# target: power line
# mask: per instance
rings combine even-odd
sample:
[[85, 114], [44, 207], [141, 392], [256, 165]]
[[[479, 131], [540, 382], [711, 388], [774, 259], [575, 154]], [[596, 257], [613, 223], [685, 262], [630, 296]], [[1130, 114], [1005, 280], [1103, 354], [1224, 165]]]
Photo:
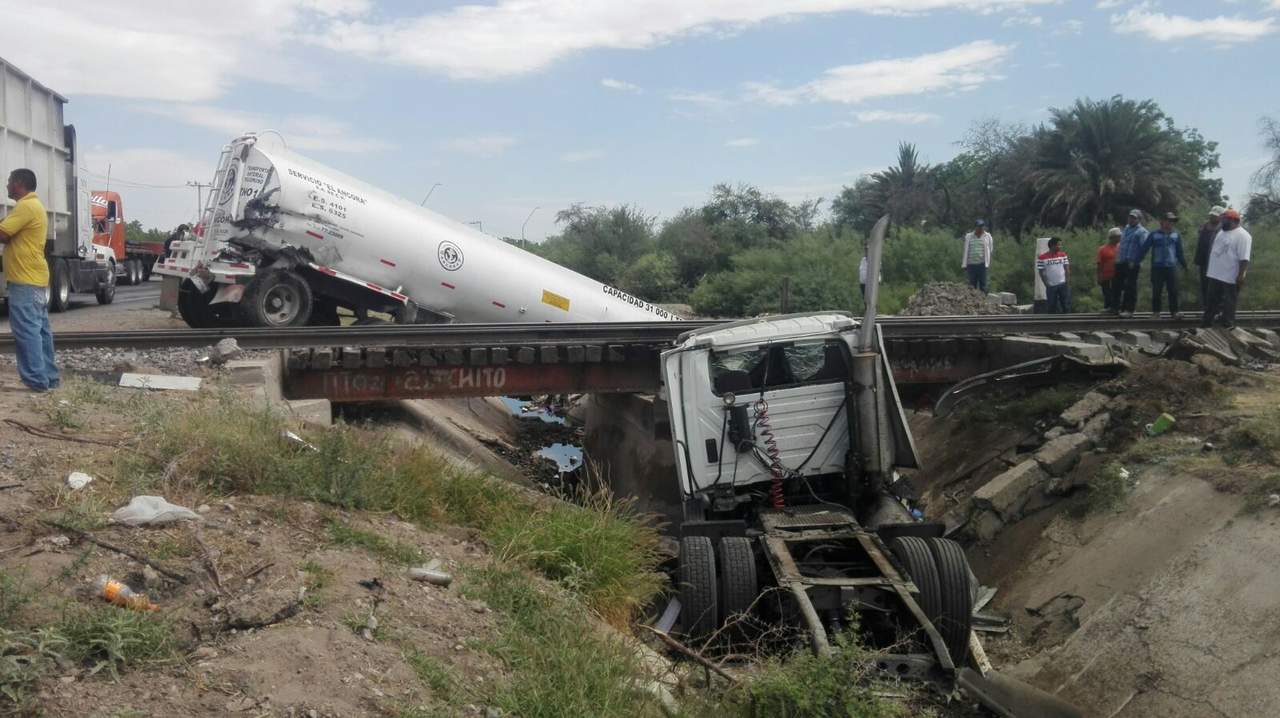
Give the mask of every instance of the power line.
[[[163, 185], [137, 182], [120, 178], [112, 175], [109, 179], [114, 184], [119, 184], [138, 189], [188, 189], [189, 185]], [[85, 173], [101, 179], [108, 179], [108, 176], [91, 170], [82, 166], [80, 170]]]

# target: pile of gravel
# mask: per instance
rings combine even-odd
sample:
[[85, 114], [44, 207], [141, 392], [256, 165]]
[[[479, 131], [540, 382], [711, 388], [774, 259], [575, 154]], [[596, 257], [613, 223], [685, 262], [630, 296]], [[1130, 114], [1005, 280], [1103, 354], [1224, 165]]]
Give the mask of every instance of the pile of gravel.
[[909, 299], [906, 306], [899, 314], [905, 316], [933, 316], [1007, 314], [1011, 312], [1011, 308], [1001, 304], [971, 286], [958, 283], [943, 282], [941, 283], [928, 283]]
[[[150, 374], [193, 376], [206, 376], [212, 374], [217, 368], [212, 362], [200, 360], [209, 356], [213, 348], [166, 348], [145, 350], [96, 348], [56, 350], [56, 360], [61, 371], [70, 373], [99, 375], [132, 372]], [[15, 367], [15, 360], [13, 354], [0, 354], [0, 367]], [[239, 358], [258, 358], [270, 352], [245, 352]]]

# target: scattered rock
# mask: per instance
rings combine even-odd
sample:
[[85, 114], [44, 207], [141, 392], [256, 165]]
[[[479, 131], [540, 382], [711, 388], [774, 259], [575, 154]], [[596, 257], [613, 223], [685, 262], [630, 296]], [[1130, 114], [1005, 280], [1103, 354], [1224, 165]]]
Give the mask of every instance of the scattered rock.
[[70, 538], [64, 535], [53, 535], [45, 538], [45, 541], [54, 548], [65, 548], [69, 546], [71, 542]]
[[1091, 447], [1092, 441], [1082, 433], [1075, 433], [1063, 436], [1046, 443], [1035, 455], [1035, 461], [1039, 463], [1049, 475], [1057, 477], [1065, 475], [1077, 462], [1081, 454]]
[[77, 471], [72, 473], [67, 477], [66, 484], [71, 490], [78, 490], [83, 488], [93, 481], [92, 475]]
[[1270, 494], [1268, 497], [1267, 503], [1269, 507], [1273, 507], [1280, 506], [1280, 494]]
[[192, 652], [190, 658], [195, 661], [201, 661], [215, 659], [218, 655], [218, 651], [210, 646], [200, 646]]
[[218, 365], [224, 364], [228, 361], [239, 358], [243, 355], [243, 352], [234, 338], [229, 337], [221, 340], [212, 348], [209, 354], [209, 359], [213, 364]]
[[155, 569], [148, 565], [144, 565], [142, 572], [143, 583], [148, 590], [154, 590], [162, 586], [162, 577]]
[[1068, 430], [1064, 427], [1060, 426], [1056, 426], [1045, 432], [1044, 437], [1045, 441], [1051, 441], [1060, 437], [1066, 434]]
[[977, 506], [990, 509], [996, 512], [1001, 520], [1007, 521], [1016, 520], [1029, 494], [1048, 482], [1048, 476], [1035, 460], [1027, 460], [997, 476], [975, 492], [973, 498]]
[[1101, 443], [1105, 435], [1106, 430], [1110, 423], [1111, 416], [1109, 412], [1102, 412], [1085, 422], [1081, 433], [1083, 434], [1096, 444]]
[[899, 314], [908, 316], [985, 315], [1010, 313], [1011, 308], [967, 285], [958, 283], [944, 282], [926, 284], [908, 300], [907, 305]]
[[1095, 391], [1090, 391], [1074, 404], [1063, 412], [1060, 418], [1063, 424], [1069, 427], [1078, 428], [1084, 425], [1086, 421], [1104, 409], [1111, 400], [1105, 395]]
[[408, 569], [408, 575], [411, 580], [419, 581], [442, 587], [448, 587], [452, 582], [452, 575], [446, 572], [424, 567], [417, 567]]
[[994, 511], [981, 509], [972, 522], [975, 534], [980, 541], [989, 541], [994, 538], [1003, 527], [1004, 523]]

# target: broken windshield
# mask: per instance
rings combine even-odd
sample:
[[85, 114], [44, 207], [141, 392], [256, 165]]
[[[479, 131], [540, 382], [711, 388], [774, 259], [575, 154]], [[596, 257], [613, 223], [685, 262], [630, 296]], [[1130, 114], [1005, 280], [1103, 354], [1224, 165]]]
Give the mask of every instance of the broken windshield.
[[772, 345], [722, 352], [712, 352], [710, 358], [710, 374], [713, 390], [718, 396], [728, 392], [740, 392], [800, 385], [843, 381], [848, 375], [846, 350], [842, 342], [832, 340], [806, 342], [783, 345]]

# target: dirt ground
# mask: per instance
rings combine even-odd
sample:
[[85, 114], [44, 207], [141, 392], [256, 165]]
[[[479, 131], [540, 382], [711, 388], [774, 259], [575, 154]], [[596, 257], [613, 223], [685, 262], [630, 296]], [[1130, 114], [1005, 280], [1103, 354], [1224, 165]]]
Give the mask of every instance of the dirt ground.
[[[95, 538], [151, 558], [163, 567], [189, 577], [187, 584], [147, 573], [138, 562], [42, 522], [78, 515], [101, 515], [125, 503], [124, 487], [114, 485], [107, 467], [113, 453], [125, 451], [137, 398], [130, 390], [102, 386], [112, 401], [100, 406], [77, 401], [77, 382], [44, 396], [18, 390], [8, 376], [0, 396], [0, 416], [62, 436], [106, 440], [119, 448], [34, 436], [7, 422], [0, 425], [0, 574], [36, 595], [27, 623], [53, 622], [68, 608], [103, 605], [90, 588], [99, 575], [113, 576], [147, 592], [181, 643], [180, 657], [143, 670], [123, 672], [117, 682], [82, 665], [63, 665], [39, 684], [35, 705], [49, 716], [213, 716], [234, 715], [323, 716], [394, 715], [408, 707], [433, 705], [433, 690], [405, 658], [411, 653], [462, 678], [460, 690], [492, 680], [501, 667], [477, 645], [494, 634], [495, 618], [487, 605], [464, 597], [457, 582], [446, 588], [410, 581], [404, 566], [359, 546], [336, 545], [325, 531], [334, 522], [420, 551], [423, 562], [438, 558], [446, 572], [485, 562], [487, 548], [470, 530], [445, 528], [429, 533], [388, 516], [348, 513], [301, 502], [254, 496], [212, 497], [193, 487], [165, 499], [201, 511], [203, 520], [158, 528], [94, 527]], [[87, 487], [72, 492], [64, 483], [70, 471], [84, 471], [96, 477]], [[373, 612], [378, 628], [366, 638], [357, 633]], [[80, 430], [60, 431], [73, 413]], [[152, 394], [144, 401], [175, 400]], [[217, 583], [206, 562], [216, 565]]]
[[[1186, 363], [1160, 362], [1134, 368], [1114, 385], [1133, 405], [1132, 419], [1112, 428], [1103, 455], [1122, 462], [1137, 482], [1124, 504], [1113, 510], [1085, 512], [1085, 496], [1078, 494], [1009, 526], [990, 543], [971, 547], [970, 560], [982, 583], [1000, 589], [990, 608], [1014, 620], [1009, 635], [986, 637], [987, 649], [999, 667], [1080, 706], [1088, 716], [1182, 718], [1280, 715], [1280, 651], [1280, 573], [1280, 508], [1259, 504], [1258, 487], [1275, 485], [1278, 467], [1247, 457], [1235, 457], [1223, 448], [1232, 427], [1280, 405], [1280, 370], [1211, 374]], [[992, 457], [1012, 450], [1020, 435], [1036, 431], [1034, 426], [969, 425], [930, 437], [927, 418], [918, 418], [925, 449], [951, 486], [929, 494], [936, 503], [999, 472], [1002, 462], [957, 483], [973, 467], [964, 465], [974, 446], [987, 446]], [[1141, 440], [1142, 417], [1153, 417], [1168, 410], [1181, 419], [1169, 435]]]

